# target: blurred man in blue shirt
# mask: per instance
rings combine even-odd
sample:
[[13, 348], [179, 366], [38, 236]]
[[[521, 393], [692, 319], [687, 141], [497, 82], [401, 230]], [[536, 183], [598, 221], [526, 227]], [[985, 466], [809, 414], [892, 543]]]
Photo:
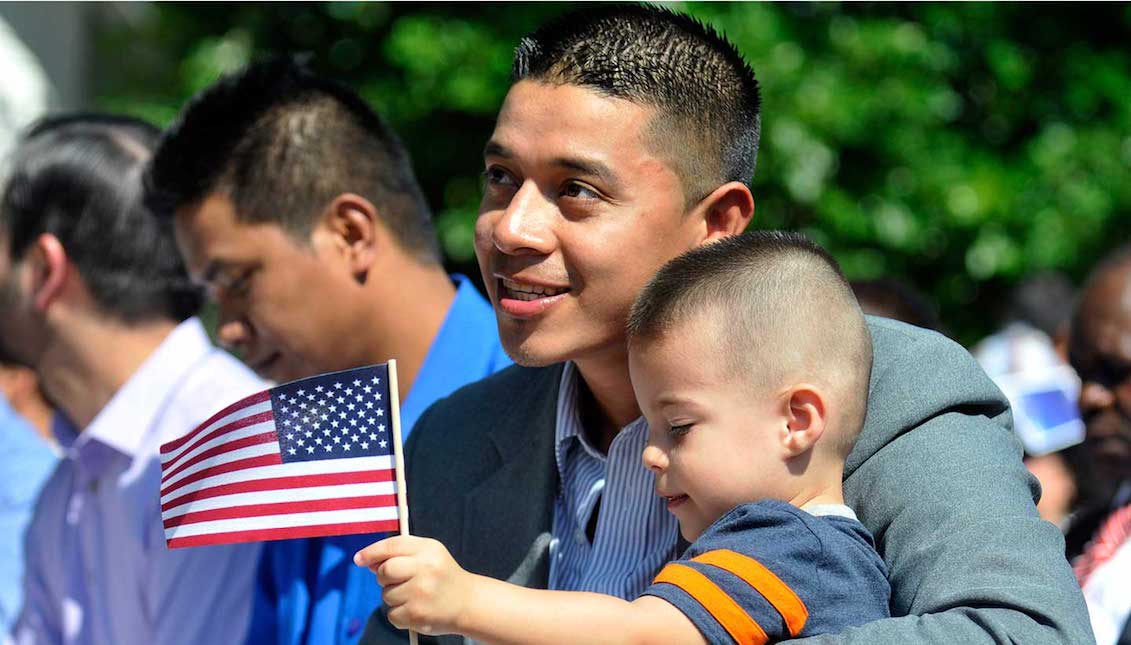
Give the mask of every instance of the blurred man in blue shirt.
[[212, 346], [195, 314], [202, 296], [190, 283], [174, 247], [172, 231], [144, 209], [140, 177], [160, 132], [149, 124], [125, 117], [81, 115], [50, 119], [33, 127], [17, 148], [0, 203], [0, 340], [5, 357], [34, 369], [49, 400], [58, 406], [53, 427], [63, 458], [43, 488], [28, 529], [23, 607], [12, 633], [17, 644], [167, 645], [228, 642], [248, 624], [258, 544], [168, 550], [165, 546], [159, 496], [161, 443], [190, 431], [215, 410], [262, 387], [260, 381], [233, 358]]
[[24, 566], [24, 534], [41, 487], [55, 465], [56, 458], [48, 443], [36, 434], [32, 426], [12, 409], [4, 398], [0, 397], [0, 442], [5, 447], [0, 457], [0, 547], [0, 629], [5, 634], [11, 627], [22, 603], [21, 582]]
[[[194, 278], [207, 285], [219, 308], [218, 337], [264, 377], [280, 382], [397, 358], [402, 400], [401, 419], [406, 435], [430, 403], [511, 363], [498, 342], [493, 310], [465, 277], [445, 274], [427, 205], [414, 176], [410, 158], [396, 135], [358, 95], [286, 58], [263, 62], [217, 82], [191, 101], [163, 139], [148, 175], [150, 194], [159, 211], [174, 218], [179, 246]], [[370, 612], [380, 604], [380, 591], [372, 577], [351, 564], [352, 553], [376, 539], [373, 534], [267, 542], [260, 568], [255, 613], [248, 643], [355, 644]]]

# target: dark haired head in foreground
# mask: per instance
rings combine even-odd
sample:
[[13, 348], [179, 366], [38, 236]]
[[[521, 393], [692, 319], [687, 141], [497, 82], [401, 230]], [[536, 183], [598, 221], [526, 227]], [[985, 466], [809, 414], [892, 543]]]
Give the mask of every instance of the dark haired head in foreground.
[[754, 172], [759, 134], [759, 90], [752, 71], [731, 44], [697, 20], [656, 7], [611, 5], [591, 8], [561, 17], [523, 39], [515, 53], [512, 85], [485, 151], [486, 185], [477, 228], [477, 253], [489, 293], [499, 309], [500, 336], [509, 353], [519, 364], [543, 365], [571, 358], [623, 362], [624, 321], [636, 292], [666, 260], [711, 239], [742, 232], [754, 211], [749, 186]]
[[681, 179], [688, 202], [693, 203], [729, 180], [749, 184], [754, 176], [760, 133], [760, 95], [754, 73], [733, 45], [713, 29], [688, 16], [645, 5], [618, 6], [614, 4], [568, 15], [549, 23], [521, 40], [513, 59], [512, 80], [583, 87], [609, 98], [620, 99], [656, 110], [645, 130], [649, 145], [670, 162]]
[[75, 115], [47, 119], [31, 127], [7, 163], [7, 178], [0, 201], [0, 239], [2, 243], [3, 345], [6, 354], [26, 364], [38, 343], [20, 341], [28, 336], [11, 326], [41, 327], [40, 317], [61, 292], [80, 284], [102, 316], [126, 325], [163, 321], [180, 322], [195, 313], [201, 302], [201, 293], [191, 285], [176, 251], [170, 223], [156, 220], [145, 207], [140, 177], [160, 133], [152, 125], [132, 118], [101, 115]]
[[[219, 340], [240, 354], [260, 374], [279, 381], [405, 356], [406, 341], [390, 324], [435, 331], [454, 292], [440, 265], [429, 209], [415, 180], [409, 156], [397, 136], [354, 91], [313, 73], [303, 62], [276, 57], [222, 78], [192, 99], [162, 138], [147, 177], [148, 198], [159, 213], [175, 217], [178, 243], [194, 278], [208, 286], [220, 309]], [[426, 309], [431, 320], [423, 325], [402, 308], [398, 319], [388, 303]], [[421, 353], [431, 339], [422, 339]], [[401, 369], [413, 369], [411, 359]]]

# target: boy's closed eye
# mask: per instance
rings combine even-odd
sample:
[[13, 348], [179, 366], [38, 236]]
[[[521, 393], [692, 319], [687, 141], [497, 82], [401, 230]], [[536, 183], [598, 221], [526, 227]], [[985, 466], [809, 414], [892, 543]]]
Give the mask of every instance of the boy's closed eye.
[[685, 436], [691, 431], [693, 424], [689, 423], [684, 424], [674, 424], [669, 427], [669, 435], [673, 437], [678, 438]]

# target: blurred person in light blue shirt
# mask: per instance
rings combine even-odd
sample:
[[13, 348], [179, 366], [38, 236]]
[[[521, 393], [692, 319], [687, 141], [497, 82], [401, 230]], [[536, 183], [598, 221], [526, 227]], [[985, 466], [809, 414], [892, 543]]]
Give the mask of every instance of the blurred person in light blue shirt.
[[37, 435], [31, 424], [12, 409], [4, 398], [0, 396], [0, 442], [5, 448], [0, 454], [0, 565], [0, 627], [5, 633], [11, 628], [22, 601], [21, 586], [24, 564], [23, 546], [25, 531], [37, 497], [43, 484], [55, 465], [56, 458], [49, 444]]
[[39, 122], [19, 141], [0, 200], [0, 353], [3, 359], [33, 368], [48, 399], [58, 406], [53, 425], [63, 455], [39, 497], [27, 532], [24, 602], [11, 635], [17, 644], [104, 645], [176, 645], [231, 643], [245, 633], [259, 545], [249, 544], [170, 550], [165, 545], [161, 514], [159, 445], [189, 431], [223, 406], [263, 387], [260, 381], [233, 358], [212, 345], [195, 314], [203, 296], [191, 283], [175, 249], [172, 231], [145, 210], [140, 178], [159, 134], [150, 124], [124, 117], [75, 114]]

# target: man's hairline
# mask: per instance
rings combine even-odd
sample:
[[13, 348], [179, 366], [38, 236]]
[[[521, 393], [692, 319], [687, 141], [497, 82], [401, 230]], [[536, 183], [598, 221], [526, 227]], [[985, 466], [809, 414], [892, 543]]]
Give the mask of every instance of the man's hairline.
[[[659, 104], [625, 96], [616, 96], [595, 85], [565, 80], [555, 80], [543, 73], [513, 80], [507, 92], [508, 96], [515, 87], [524, 82], [552, 87], [569, 86], [586, 91], [602, 99], [625, 102], [642, 109], [651, 111], [641, 129], [643, 148], [665, 165], [677, 179], [682, 193], [683, 203], [681, 217], [686, 217], [696, 205], [719, 188], [732, 181], [720, 178], [712, 181], [713, 187], [705, 191], [695, 191], [691, 177], [685, 177], [674, 157], [665, 153], [662, 139], [664, 127], [680, 118]], [[498, 145], [492, 133], [484, 147], [483, 154], [485, 159], [491, 151], [493, 144]], [[676, 135], [689, 141], [695, 138], [690, 135]]]

